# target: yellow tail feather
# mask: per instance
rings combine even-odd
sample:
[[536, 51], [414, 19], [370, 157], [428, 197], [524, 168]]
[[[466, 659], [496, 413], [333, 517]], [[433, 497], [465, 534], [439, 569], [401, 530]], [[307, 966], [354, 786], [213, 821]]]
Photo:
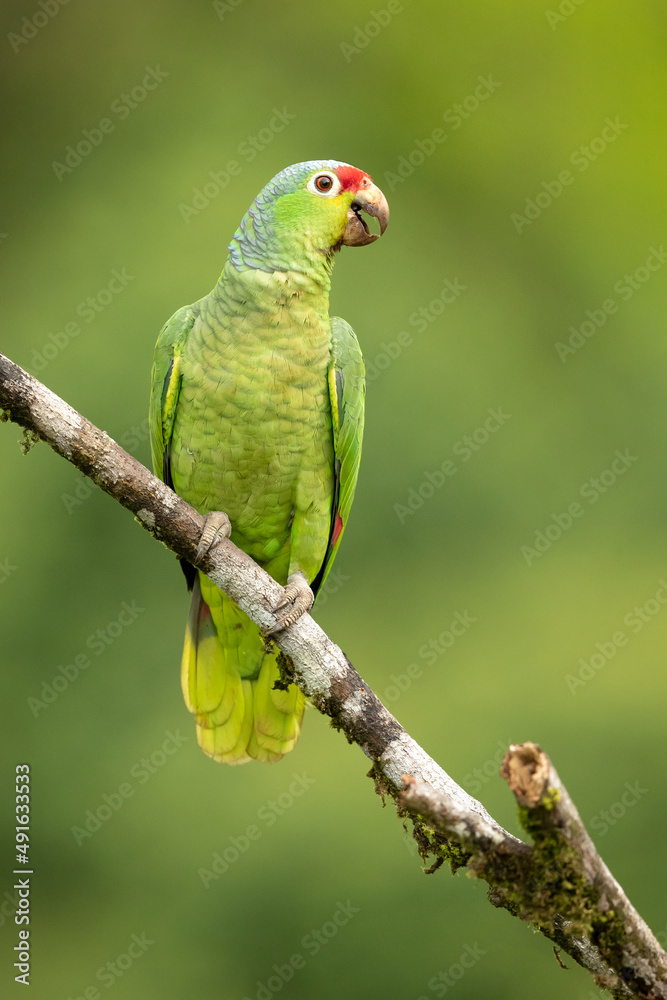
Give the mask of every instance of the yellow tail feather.
[[299, 737], [306, 699], [295, 684], [284, 690], [273, 687], [280, 677], [275, 652], [266, 653], [258, 627], [227, 597], [205, 577], [197, 574], [184, 644], [181, 675], [184, 698], [188, 708], [195, 716], [198, 743], [205, 752], [216, 760], [231, 764], [245, 763], [252, 759], [269, 762], [279, 760], [294, 747]]

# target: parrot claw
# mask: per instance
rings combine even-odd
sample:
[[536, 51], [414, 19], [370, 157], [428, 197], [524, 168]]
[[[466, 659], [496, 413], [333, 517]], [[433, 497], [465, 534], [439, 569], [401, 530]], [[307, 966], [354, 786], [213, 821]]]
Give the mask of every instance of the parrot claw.
[[229, 538], [231, 534], [231, 525], [227, 514], [221, 511], [214, 511], [205, 515], [205, 523], [201, 534], [196, 557], [196, 563], [199, 563], [208, 553], [215, 544], [224, 538]]
[[[314, 601], [314, 595], [303, 574], [299, 573], [290, 574], [285, 588], [283, 601], [273, 609], [277, 621], [271, 628], [264, 630], [264, 635], [268, 636], [283, 630], [296, 622], [301, 616], [312, 608]], [[285, 609], [289, 609], [284, 615], [278, 614]]]

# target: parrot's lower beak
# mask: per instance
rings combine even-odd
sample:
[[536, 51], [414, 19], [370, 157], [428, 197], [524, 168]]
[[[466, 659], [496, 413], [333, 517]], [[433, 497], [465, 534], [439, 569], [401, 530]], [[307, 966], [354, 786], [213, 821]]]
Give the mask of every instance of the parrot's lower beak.
[[[367, 245], [379, 239], [386, 229], [389, 219], [389, 207], [383, 192], [367, 178], [364, 186], [360, 187], [347, 213], [347, 221], [342, 240], [342, 244], [350, 246], [360, 246]], [[380, 234], [371, 233], [365, 221], [361, 215], [362, 211], [378, 219], [380, 227]]]

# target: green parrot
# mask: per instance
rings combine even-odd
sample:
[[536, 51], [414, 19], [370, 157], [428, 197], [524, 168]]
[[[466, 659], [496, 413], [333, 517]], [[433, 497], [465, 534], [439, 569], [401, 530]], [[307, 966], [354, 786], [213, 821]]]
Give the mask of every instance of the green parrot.
[[[331, 567], [349, 515], [359, 469], [364, 413], [364, 363], [355, 333], [345, 321], [329, 315], [330, 281], [335, 252], [343, 245], [360, 246], [376, 241], [388, 225], [389, 210], [385, 197], [364, 171], [332, 159], [296, 163], [277, 174], [257, 196], [233, 237], [220, 279], [208, 296], [176, 312], [164, 326], [156, 344], [151, 383], [150, 414], [152, 456], [155, 474], [206, 517], [200, 554], [231, 527], [231, 539], [286, 589], [273, 632], [284, 629], [310, 608]], [[194, 714], [199, 745], [213, 758], [233, 765], [254, 759], [275, 762], [295, 746], [301, 727], [306, 700], [296, 685], [278, 689], [277, 651], [268, 652], [262, 631], [199, 570], [187, 563], [183, 567], [192, 595], [180, 673], [187, 708]], [[361, 211], [377, 218], [381, 234], [370, 233]]]

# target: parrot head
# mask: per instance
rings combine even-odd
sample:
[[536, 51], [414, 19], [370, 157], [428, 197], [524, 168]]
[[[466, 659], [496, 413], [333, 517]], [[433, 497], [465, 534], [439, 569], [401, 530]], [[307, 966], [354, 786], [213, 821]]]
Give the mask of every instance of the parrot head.
[[[348, 164], [333, 160], [316, 160], [291, 165], [276, 175], [259, 194], [246, 214], [230, 245], [232, 259], [237, 256], [245, 266], [264, 267], [271, 260], [277, 266], [285, 266], [288, 261], [296, 263], [303, 257], [312, 260], [322, 253], [329, 257], [343, 246], [362, 246], [376, 241], [385, 231], [389, 218], [389, 209], [386, 198], [367, 173]], [[379, 220], [380, 234], [371, 232], [362, 212]]]

